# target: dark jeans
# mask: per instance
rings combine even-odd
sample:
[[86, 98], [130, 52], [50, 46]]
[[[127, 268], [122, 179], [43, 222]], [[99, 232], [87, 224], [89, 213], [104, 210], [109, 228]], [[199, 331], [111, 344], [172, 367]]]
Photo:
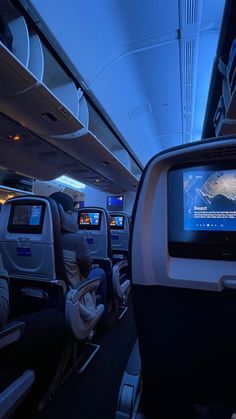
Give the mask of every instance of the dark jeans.
[[100, 283], [95, 294], [100, 295], [101, 299], [101, 304], [104, 304], [105, 307], [107, 303], [107, 283], [106, 274], [104, 270], [100, 268], [92, 268], [87, 278], [87, 280], [89, 280], [99, 277]]

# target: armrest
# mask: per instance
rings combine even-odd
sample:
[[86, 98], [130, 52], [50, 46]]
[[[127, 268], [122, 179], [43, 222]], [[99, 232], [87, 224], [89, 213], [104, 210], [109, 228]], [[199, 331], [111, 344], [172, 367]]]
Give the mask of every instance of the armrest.
[[75, 337], [80, 340], [84, 340], [88, 338], [90, 334], [96, 326], [103, 313], [104, 309], [104, 305], [100, 304], [95, 307], [94, 316], [88, 320], [84, 320], [81, 314], [80, 305], [80, 299], [84, 296], [89, 292], [94, 291], [98, 287], [99, 283], [99, 278], [94, 278], [81, 284], [79, 288], [70, 290], [67, 295], [66, 300], [66, 306], [65, 310], [66, 320], [68, 326], [72, 332]]
[[113, 273], [117, 273], [115, 272], [119, 273], [122, 270], [128, 267], [128, 261], [126, 260], [122, 260], [116, 263], [115, 264], [113, 267]]
[[63, 290], [63, 294], [66, 295], [67, 291], [67, 286], [65, 282], [66, 281], [60, 280], [52, 280], [51, 283], [57, 285], [58, 287], [62, 287]]
[[27, 281], [19, 278], [11, 278], [11, 283], [19, 289], [22, 295], [29, 297], [33, 297], [46, 300], [53, 298], [55, 299], [64, 298], [67, 291], [67, 286], [64, 280], [57, 280], [45, 281], [37, 279], [38, 280], [27, 279]]
[[122, 380], [120, 387], [118, 400], [118, 404], [116, 414], [116, 419], [131, 418], [133, 412], [135, 408], [139, 401], [141, 388], [141, 378], [142, 372], [141, 361], [140, 357], [139, 350], [138, 340], [136, 340], [130, 355]]
[[24, 330], [25, 324], [24, 322], [16, 321], [14, 322], [9, 322], [0, 332], [0, 349], [11, 344], [19, 339], [22, 335]]
[[123, 277], [121, 272], [128, 268], [128, 261], [124, 260], [116, 263], [113, 267], [113, 277], [112, 275], [113, 288], [115, 296], [121, 299], [125, 300], [128, 296], [131, 286], [131, 282], [129, 279], [125, 279], [122, 283], [120, 281]]
[[29, 391], [35, 379], [34, 371], [28, 370], [23, 373], [23, 374], [7, 387], [4, 391], [0, 393], [0, 419], [4, 418], [8, 418], [22, 401], [26, 395]]
[[88, 281], [84, 281], [77, 289], [71, 289], [67, 294], [66, 300], [69, 301], [70, 301], [74, 304], [84, 295], [90, 291], [95, 290], [99, 285], [99, 277], [95, 278], [94, 278]]

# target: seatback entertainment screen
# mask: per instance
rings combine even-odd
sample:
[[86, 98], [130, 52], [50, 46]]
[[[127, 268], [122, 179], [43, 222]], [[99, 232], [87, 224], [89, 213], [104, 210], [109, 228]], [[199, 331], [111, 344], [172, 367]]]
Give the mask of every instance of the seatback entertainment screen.
[[184, 227], [185, 230], [227, 231], [236, 231], [236, 170], [221, 170], [217, 171], [191, 170], [187, 170], [183, 172]]
[[124, 216], [116, 216], [112, 215], [111, 217], [110, 224], [110, 228], [113, 229], [123, 229], [124, 227]]
[[8, 225], [8, 229], [10, 232], [29, 233], [41, 233], [42, 231], [43, 222], [45, 209], [45, 204], [32, 204], [28, 202], [22, 203], [17, 203], [17, 202], [11, 205], [10, 215]]
[[101, 213], [97, 211], [88, 211], [90, 212], [85, 211], [83, 212], [79, 212], [78, 222], [79, 228], [80, 229], [98, 229], [100, 228], [101, 220]]
[[187, 167], [173, 169], [168, 172], [168, 240], [169, 252], [171, 256], [199, 258], [224, 259], [236, 260], [236, 169], [232, 167], [232, 163], [217, 164], [211, 164], [204, 166]]
[[14, 206], [14, 209], [12, 223], [14, 225], [39, 225], [40, 223], [40, 219], [42, 210], [42, 206], [40, 205], [16, 205], [18, 206]]

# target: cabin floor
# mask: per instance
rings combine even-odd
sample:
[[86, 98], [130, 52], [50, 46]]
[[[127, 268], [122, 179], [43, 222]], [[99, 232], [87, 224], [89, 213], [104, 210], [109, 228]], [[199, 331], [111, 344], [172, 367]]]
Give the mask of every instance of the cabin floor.
[[67, 418], [74, 419], [93, 419], [97, 418], [106, 419], [114, 419], [117, 407], [117, 403], [120, 385], [129, 356], [136, 338], [136, 333], [132, 305], [130, 302], [129, 308], [122, 319], [114, 326], [108, 330], [95, 336], [92, 342], [100, 345], [100, 349], [82, 374], [73, 373], [57, 391], [52, 400], [45, 406], [43, 410], [31, 416], [32, 419], [53, 419], [51, 418], [63, 419]]

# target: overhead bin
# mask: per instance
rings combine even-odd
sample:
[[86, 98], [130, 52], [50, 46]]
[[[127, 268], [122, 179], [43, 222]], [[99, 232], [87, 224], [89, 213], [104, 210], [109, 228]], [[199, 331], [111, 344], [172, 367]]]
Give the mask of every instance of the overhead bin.
[[42, 43], [42, 49], [44, 57], [44, 65], [43, 82], [48, 88], [62, 103], [66, 105], [69, 110], [77, 117], [79, 113], [79, 101], [77, 89], [74, 82], [72, 80], [66, 73], [59, 64], [46, 47]]
[[220, 98], [213, 121], [216, 135], [220, 135], [235, 134], [236, 130], [236, 38], [232, 43], [229, 55], [228, 61], [226, 64], [221, 56], [219, 60], [218, 68], [220, 72], [223, 76], [222, 85], [222, 95]]
[[26, 71], [24, 65], [20, 62], [18, 58], [13, 55], [4, 44], [0, 42], [0, 81], [0, 99], [4, 98], [8, 96], [16, 95], [26, 90], [31, 88], [36, 82], [37, 84], [37, 79], [31, 73]]
[[27, 24], [24, 18], [12, 4], [7, 0], [0, 0], [0, 13], [1, 23], [0, 40], [13, 54], [24, 66], [28, 67], [29, 57], [29, 34]]
[[48, 134], [46, 135], [55, 134], [53, 135], [65, 134], [77, 131], [81, 129], [83, 125], [59, 99], [42, 83], [41, 83], [7, 50], [5, 46], [0, 44], [0, 54], [1, 58], [0, 63], [1, 82], [0, 93], [0, 111], [16, 121], [20, 123], [39, 135]]
[[216, 135], [220, 135], [219, 134], [222, 129], [222, 124], [225, 117], [225, 105], [223, 95], [221, 95], [218, 103], [216, 112], [213, 119], [213, 122]]
[[29, 59], [29, 35], [27, 25], [25, 20], [23, 16], [19, 16], [8, 23], [10, 29], [12, 33], [13, 39], [12, 48], [12, 52], [17, 59], [26, 67], [28, 67]]
[[99, 180], [99, 174], [100, 174], [118, 185], [125, 190], [136, 191], [138, 183], [137, 177], [133, 174], [115, 157], [113, 153], [108, 150], [99, 140], [97, 137], [88, 131], [85, 135], [79, 136], [69, 140], [65, 137], [63, 138], [60, 136], [48, 137], [44, 136], [45, 139], [56, 147], [77, 159], [82, 163], [92, 168], [98, 175], [97, 187], [100, 182], [102, 187], [102, 181]]
[[[17, 10], [6, 0], [2, 0], [0, 3], [0, 15], [3, 28], [3, 33], [1, 33], [0, 52], [1, 57], [0, 62], [0, 96], [16, 94], [32, 86], [36, 81], [32, 75], [28, 74], [23, 75], [22, 73], [20, 78], [18, 77], [19, 66], [17, 65], [21, 63], [24, 67], [27, 67], [29, 63], [29, 34], [26, 22], [23, 16], [21, 16]], [[16, 68], [13, 64], [16, 63]]]
[[38, 36], [33, 30], [28, 28], [24, 18], [19, 13], [8, 1], [4, 0], [0, 5], [1, 16], [9, 27], [12, 34], [13, 41], [11, 51], [5, 44], [0, 41], [0, 72], [1, 76], [0, 91], [0, 111], [39, 135], [55, 135], [66, 134], [79, 131], [84, 125], [78, 120], [79, 110], [79, 99], [77, 87], [73, 81], [43, 44]]
[[[72, 152], [70, 155], [52, 144], [11, 120], [0, 112], [1, 140], [0, 167], [8, 169], [10, 167], [15, 172], [25, 176], [34, 178], [45, 181], [55, 179], [62, 175], [68, 176], [74, 179], [79, 180], [100, 190], [115, 194], [121, 194], [122, 190], [122, 184], [124, 180], [124, 176], [122, 173], [122, 182], [118, 182], [119, 176], [119, 171], [116, 175], [116, 181], [112, 181], [102, 173], [98, 173], [94, 167], [87, 166], [85, 160], [82, 164], [78, 158], [79, 153], [74, 156]], [[16, 142], [15, 135], [19, 138]], [[116, 167], [111, 170], [118, 170]], [[105, 169], [107, 167], [102, 163]], [[126, 188], [130, 185], [127, 183]]]
[[77, 92], [79, 104], [78, 111], [78, 115], [77, 115], [79, 119], [83, 124], [84, 126], [84, 130], [88, 131], [89, 125], [89, 112], [87, 102], [81, 89], [79, 88]]
[[68, 108], [63, 104], [51, 93], [47, 87], [42, 84], [36, 84], [30, 89], [13, 96], [0, 97], [0, 111], [29, 129], [38, 135], [54, 135], [67, 134], [81, 130], [82, 125], [78, 119], [72, 115]]
[[29, 40], [30, 44], [30, 50], [29, 63], [28, 68], [30, 72], [34, 74], [34, 75], [38, 81], [42, 82], [43, 78], [44, 68], [44, 59], [42, 47], [42, 44], [38, 35], [33, 31], [31, 31]]
[[[104, 190], [130, 190], [135, 191], [139, 180], [131, 171], [131, 162], [127, 152], [121, 150], [116, 157], [112, 153], [119, 148], [113, 147], [113, 143], [118, 143], [117, 139], [112, 138], [111, 142], [105, 141], [112, 146], [108, 149], [90, 129], [90, 107], [81, 89], [79, 89], [67, 73], [63, 65], [58, 62], [33, 28], [29, 27], [24, 19], [8, 0], [0, 0], [0, 14], [5, 20], [11, 29], [13, 40], [11, 48], [0, 41], [0, 112], [38, 136], [50, 145], [54, 145], [53, 151], [42, 151], [42, 158], [46, 162], [49, 155], [55, 154], [55, 148], [64, 152], [65, 158], [69, 156], [73, 161], [71, 172], [72, 177], [78, 178], [80, 174], [74, 164], [84, 166], [81, 170], [84, 174], [84, 181]], [[98, 136], [102, 139], [106, 131], [106, 137], [111, 138], [110, 130], [105, 125], [105, 129], [101, 129]], [[32, 146], [32, 154], [35, 146], [34, 141], [30, 141], [26, 145], [25, 152]], [[42, 179], [48, 177], [40, 172], [38, 177]], [[65, 168], [65, 173], [70, 173], [70, 169]], [[6, 152], [10, 145], [5, 144]], [[19, 143], [14, 149], [22, 147]], [[27, 172], [31, 176], [31, 167]], [[101, 123], [99, 119], [95, 128]], [[46, 167], [42, 170], [47, 172]]]
[[114, 150], [113, 153], [120, 162], [130, 171], [131, 171], [131, 160], [130, 156], [126, 150], [124, 149], [117, 149], [119, 150]]

